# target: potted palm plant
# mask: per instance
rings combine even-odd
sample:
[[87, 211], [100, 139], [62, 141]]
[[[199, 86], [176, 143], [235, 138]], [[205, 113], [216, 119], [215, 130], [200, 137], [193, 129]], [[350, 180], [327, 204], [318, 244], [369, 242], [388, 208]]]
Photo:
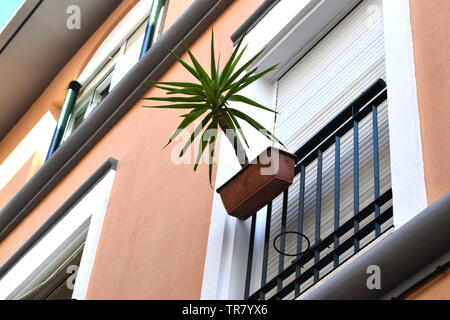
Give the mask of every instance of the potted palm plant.
[[241, 47], [244, 37], [240, 40], [232, 54], [220, 72], [219, 68], [220, 56], [216, 63], [214, 44], [214, 32], [212, 32], [211, 41], [211, 54], [210, 73], [208, 74], [192, 53], [186, 43], [184, 44], [193, 66], [185, 62], [172, 51], [168, 50], [177, 61], [196, 78], [197, 82], [167, 82], [153, 81], [150, 85], [166, 91], [166, 96], [160, 97], [148, 97], [143, 99], [169, 103], [164, 105], [152, 106], [145, 106], [151, 108], [184, 109], [189, 111], [181, 116], [182, 121], [170, 138], [166, 146], [170, 144], [182, 131], [195, 122], [199, 122], [179, 154], [181, 158], [196, 138], [200, 137], [199, 145], [194, 166], [195, 172], [205, 150], [209, 146], [209, 179], [211, 184], [212, 170], [216, 138], [218, 129], [224, 132], [227, 138], [232, 145], [242, 168], [239, 172], [217, 190], [228, 213], [243, 220], [254, 214], [282, 192], [292, 183], [294, 172], [295, 156], [285, 151], [274, 147], [270, 147], [253, 161], [249, 161], [243, 146], [242, 141], [249, 147], [247, 140], [238, 120], [247, 122], [250, 126], [259, 131], [268, 139], [279, 143], [284, 146], [272, 133], [245, 113], [230, 106], [230, 102], [239, 102], [271, 112], [276, 112], [240, 94], [242, 90], [276, 68], [276, 65], [258, 73], [256, 67], [247, 72], [247, 68], [262, 54], [263, 50], [246, 62], [240, 65], [240, 61], [246, 49]]

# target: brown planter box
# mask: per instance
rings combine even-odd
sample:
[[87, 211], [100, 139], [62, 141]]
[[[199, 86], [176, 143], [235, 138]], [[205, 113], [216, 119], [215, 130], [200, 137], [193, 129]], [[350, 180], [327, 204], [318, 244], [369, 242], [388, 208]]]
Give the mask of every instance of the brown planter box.
[[[292, 184], [294, 173], [296, 156], [287, 152], [270, 146], [268, 149], [219, 188], [217, 190], [221, 197], [226, 210], [229, 214], [242, 220], [246, 220], [288, 188]], [[273, 161], [278, 153], [279, 164], [277, 167]], [[273, 162], [274, 168], [269, 169]]]

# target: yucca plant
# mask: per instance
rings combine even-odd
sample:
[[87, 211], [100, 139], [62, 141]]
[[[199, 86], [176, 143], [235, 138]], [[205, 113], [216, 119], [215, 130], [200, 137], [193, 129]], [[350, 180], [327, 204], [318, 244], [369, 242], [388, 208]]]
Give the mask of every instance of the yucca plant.
[[[239, 63], [247, 47], [241, 48], [244, 37], [241, 38], [231, 56], [220, 72], [220, 54], [216, 63], [214, 43], [214, 34], [212, 30], [211, 39], [211, 51], [210, 74], [208, 74], [195, 57], [184, 41], [184, 45], [193, 65], [192, 67], [168, 48], [169, 53], [187, 70], [197, 79], [198, 83], [186, 82], [163, 82], [155, 81], [148, 84], [166, 91], [166, 97], [148, 97], [142, 99], [167, 102], [170, 104], [155, 106], [145, 106], [150, 108], [184, 109], [191, 110], [187, 113], [180, 116], [184, 119], [169, 139], [165, 147], [171, 143], [180, 133], [196, 120], [201, 121], [195, 128], [190, 138], [180, 152], [179, 157], [183, 156], [195, 139], [201, 134], [196, 160], [194, 166], [195, 172], [202, 155], [209, 144], [209, 159], [213, 159], [216, 137], [205, 134], [208, 130], [220, 128], [225, 134], [232, 145], [242, 167], [246, 166], [249, 162], [242, 144], [241, 139], [249, 146], [246, 138], [238, 120], [241, 119], [260, 132], [267, 138], [278, 142], [283, 145], [272, 133], [245, 113], [229, 106], [229, 101], [241, 102], [250, 106], [276, 113], [275, 111], [238, 93], [242, 90], [276, 68], [277, 64], [259, 73], [256, 67], [247, 72], [246, 69], [263, 53], [263, 49], [238, 68]], [[211, 184], [212, 160], [209, 160], [209, 179]]]

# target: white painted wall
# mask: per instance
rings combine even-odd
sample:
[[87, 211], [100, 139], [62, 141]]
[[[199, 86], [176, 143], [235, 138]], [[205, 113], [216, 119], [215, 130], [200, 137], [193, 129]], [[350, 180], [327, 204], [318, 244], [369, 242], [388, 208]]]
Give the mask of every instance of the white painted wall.
[[[228, 215], [223, 205], [219, 194], [215, 192], [214, 196], [204, 273], [201, 299], [243, 299], [248, 251], [248, 241], [250, 232], [251, 218], [244, 222]], [[240, 170], [240, 166], [236, 158], [232, 146], [222, 133], [215, 189], [219, 187]], [[241, 93], [246, 96], [266, 106], [275, 107], [276, 88], [275, 84], [263, 79]], [[254, 159], [257, 155], [267, 148], [272, 143], [244, 122], [240, 121], [251, 149], [246, 151], [250, 160]], [[232, 107], [243, 110], [269, 130], [273, 130], [274, 122], [274, 114], [266, 111], [260, 112], [257, 108], [244, 106], [239, 103], [233, 103]], [[260, 240], [255, 248], [255, 256], [262, 258], [262, 248]], [[260, 223], [260, 218], [257, 225], [258, 235], [263, 234], [265, 225]], [[264, 215], [265, 209], [260, 211]], [[247, 61], [245, 56], [242, 61]]]
[[391, 180], [393, 193], [394, 227], [399, 228], [427, 207], [427, 202], [424, 173], [417, 94], [410, 17], [409, 0], [383, 0], [384, 18], [387, 84], [388, 94], [388, 105], [390, 140], [391, 172]]

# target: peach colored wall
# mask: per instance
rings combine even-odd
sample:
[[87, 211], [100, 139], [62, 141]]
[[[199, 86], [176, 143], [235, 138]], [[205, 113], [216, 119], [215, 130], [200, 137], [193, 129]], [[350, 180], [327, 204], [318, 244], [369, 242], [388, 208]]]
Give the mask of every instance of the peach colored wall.
[[[139, 108], [146, 103], [140, 102], [109, 133], [90, 155], [92, 159], [97, 152], [105, 153], [105, 149], [113, 146], [113, 140], [123, 146], [118, 156], [119, 164], [95, 261], [87, 298], [92, 299], [196, 299], [200, 297], [212, 205], [213, 191], [208, 182], [208, 165], [201, 165], [196, 174], [192, 170], [192, 165], [176, 165], [171, 162], [172, 147], [159, 151], [179, 122], [176, 111]], [[230, 21], [237, 28], [259, 5], [262, 1], [237, 0], [214, 24], [216, 46], [224, 60], [231, 55], [232, 49]], [[194, 43], [191, 49], [203, 65], [209, 63], [210, 29]], [[177, 81], [177, 79], [192, 79], [186, 71], [175, 64], [162, 78], [161, 81]], [[147, 95], [155, 95], [156, 91], [150, 90]], [[141, 146], [145, 140], [145, 149]]]
[[450, 268], [437, 275], [430, 280], [424, 285], [407, 296], [404, 300], [450, 300]]
[[[108, 19], [65, 66], [58, 74], [42, 94], [13, 128], [0, 142], [0, 166], [46, 113], [50, 112], [56, 120], [61, 107], [70, 81], [76, 80], [83, 69], [98, 47], [115, 26], [136, 3], [139, 0], [124, 0], [111, 15]], [[12, 198], [11, 190], [18, 191], [28, 180], [31, 176], [22, 176], [19, 171], [8, 183], [8, 188], [2, 188], [0, 191], [0, 209]], [[54, 130], [54, 128], [47, 128], [51, 136]], [[39, 156], [45, 159], [46, 153]], [[2, 255], [0, 252], [0, 264], [2, 260]], [[30, 154], [37, 150], [30, 150]], [[35, 171], [40, 168], [36, 166]], [[49, 146], [50, 141], [46, 142]]]
[[[90, 58], [101, 43], [107, 36], [114, 27], [137, 2], [139, 0], [124, 0], [88, 41], [83, 46], [58, 74], [42, 94], [30, 108], [28, 111], [0, 143], [0, 162], [3, 162], [33, 128], [44, 115], [48, 110], [57, 118], [59, 113], [59, 109], [62, 104], [69, 82], [77, 78]], [[34, 213], [28, 217], [4, 240], [0, 244], [0, 265], [4, 263], [37, 229], [56, 210], [41, 210]], [[0, 192], [1, 203], [6, 204], [13, 195], [10, 190], [19, 190], [31, 176], [21, 174], [28, 164], [26, 163]], [[66, 199], [71, 194], [68, 194], [60, 200]], [[52, 133], [55, 128], [48, 128]], [[37, 171], [37, 166], [32, 170]], [[58, 201], [58, 206], [63, 202]], [[46, 154], [40, 156], [45, 158]]]
[[177, 18], [181, 16], [184, 12], [194, 1], [195, 0], [169, 0], [169, 6], [166, 15], [163, 31], [164, 32], [175, 22]]
[[430, 204], [450, 190], [450, 91], [450, 61], [449, 57], [450, 47], [450, 0], [410, 0], [412, 33], [414, 50], [419, 108], [422, 141], [425, 179], [428, 200]]
[[[169, 136], [179, 123], [178, 112], [167, 110], [145, 109], [142, 100], [124, 116], [119, 122], [4, 241], [0, 242], [0, 264], [4, 263], [63, 202], [110, 156], [118, 159], [119, 163], [107, 211], [87, 297], [91, 299], [162, 299], [166, 298], [183, 299], [195, 299], [200, 297], [213, 194], [214, 190], [208, 184], [208, 165], [201, 165], [195, 174], [189, 164], [175, 165], [171, 160], [172, 146], [161, 151]], [[237, 0], [214, 24], [217, 47], [223, 59], [231, 55], [232, 49], [230, 35], [264, 0]], [[97, 32], [62, 71], [49, 87], [56, 86], [52, 93], [63, 92], [67, 83], [73, 79], [87, 52], [91, 52], [98, 44]], [[209, 63], [210, 29], [197, 40], [192, 49], [202, 62]], [[181, 68], [175, 64], [161, 80], [189, 79], [189, 75]], [[177, 11], [169, 7], [168, 18], [174, 21], [173, 16]], [[101, 28], [112, 23], [113, 15]], [[153, 88], [146, 95], [155, 95]], [[171, 0], [171, 6], [176, 4], [178, 0]]]

